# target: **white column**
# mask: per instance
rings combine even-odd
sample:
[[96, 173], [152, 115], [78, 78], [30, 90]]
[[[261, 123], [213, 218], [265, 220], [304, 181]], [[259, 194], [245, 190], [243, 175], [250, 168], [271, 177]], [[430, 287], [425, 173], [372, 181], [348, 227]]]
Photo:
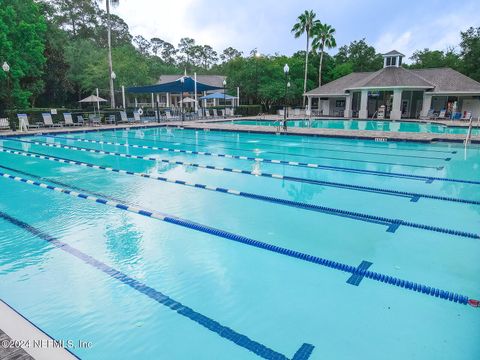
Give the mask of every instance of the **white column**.
[[237, 89], [237, 106], [240, 106], [240, 91], [238, 86]]
[[349, 95], [347, 95], [345, 99], [345, 103], [344, 118], [350, 118], [351, 116], [352, 98], [353, 95], [351, 94]]
[[125, 88], [122, 84], [122, 100], [123, 108], [125, 111], [126, 107], [126, 103], [125, 92]]
[[197, 95], [197, 75], [195, 71], [194, 76], [194, 91], [195, 97], [194, 95], [195, 105], [195, 112], [199, 111], [198, 110]]
[[151, 101], [152, 109], [156, 108], [155, 107], [154, 94], [153, 92], [151, 95]]
[[[99, 90], [100, 89], [96, 88], [96, 95], [98, 99], [99, 96]], [[97, 110], [99, 111], [100, 102], [97, 100]]]
[[360, 119], [367, 119], [368, 117], [368, 111], [367, 107], [368, 103], [368, 90], [362, 90], [361, 95], [360, 105], [359, 116]]
[[170, 106], [170, 93], [167, 92], [166, 95], [166, 107], [169, 108]]
[[135, 108], [138, 108], [138, 100], [136, 96], [135, 99]]
[[[203, 107], [206, 108], [207, 106], [207, 101], [205, 98], [203, 101]], [[203, 94], [204, 98], [207, 94], [206, 91], [204, 91]]]
[[432, 94], [425, 92], [424, 92], [422, 105], [422, 109], [420, 115], [420, 116], [424, 117], [428, 116], [428, 113], [431, 108], [432, 98]]
[[393, 98], [392, 107], [390, 114], [390, 119], [393, 120], [400, 120], [401, 118], [401, 104], [402, 90], [400, 89], [395, 89]]
[[307, 97], [308, 100], [306, 112], [306, 115], [309, 116], [311, 115], [312, 101], [312, 97], [310, 96]]

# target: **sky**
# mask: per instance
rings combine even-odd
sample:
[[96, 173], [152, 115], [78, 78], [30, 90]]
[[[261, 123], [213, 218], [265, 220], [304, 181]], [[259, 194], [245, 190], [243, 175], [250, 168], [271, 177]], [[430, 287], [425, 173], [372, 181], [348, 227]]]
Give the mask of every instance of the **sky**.
[[[291, 29], [297, 18], [304, 10], [314, 10], [319, 20], [336, 28], [336, 39], [339, 46], [364, 38], [381, 53], [395, 49], [410, 57], [415, 50], [427, 48], [438, 50], [445, 50], [449, 47], [458, 45], [460, 41], [460, 33], [471, 26], [480, 27], [480, 0], [408, 0], [396, 1], [374, 0], [232, 0], [120, 0], [120, 5], [111, 11], [123, 18], [128, 24], [133, 35], [141, 35], [148, 39], [158, 37], [177, 46], [181, 37], [190, 37], [195, 39], [198, 45], [210, 45], [219, 53], [226, 47], [231, 46], [246, 53], [255, 48], [262, 54], [273, 54], [277, 53], [290, 55], [299, 50], [305, 49], [306, 43], [305, 37], [295, 39], [291, 33]], [[328, 51], [334, 55], [336, 49]]]

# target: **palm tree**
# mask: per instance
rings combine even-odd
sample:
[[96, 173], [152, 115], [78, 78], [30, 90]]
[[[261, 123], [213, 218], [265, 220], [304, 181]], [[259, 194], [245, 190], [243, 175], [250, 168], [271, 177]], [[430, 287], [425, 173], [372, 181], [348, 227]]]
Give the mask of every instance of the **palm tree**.
[[109, 77], [110, 96], [111, 108], [115, 108], [114, 82], [113, 84], [114, 77], [112, 57], [111, 31], [110, 10], [110, 4], [113, 6], [118, 6], [120, 0], [106, 0], [107, 24], [107, 31], [108, 53]]
[[336, 41], [334, 37], [335, 30], [332, 26], [318, 22], [314, 26], [312, 30], [312, 35], [313, 39], [312, 44], [312, 49], [317, 52], [320, 51], [319, 74], [319, 86], [321, 86], [322, 74], [322, 69], [323, 57], [325, 48], [332, 49], [330, 48], [336, 47]]
[[[320, 22], [316, 19], [315, 21], [316, 15], [311, 9], [310, 11], [304, 10], [306, 11], [297, 18], [297, 23], [293, 27], [291, 31], [294, 34], [295, 38], [299, 38], [301, 36], [305, 33], [307, 38], [306, 50], [305, 61], [304, 86], [304, 93], [306, 93], [307, 78], [308, 70], [308, 60], [309, 52], [310, 38], [312, 34], [312, 30], [315, 25]], [[303, 96], [303, 105], [305, 108], [305, 96]]]

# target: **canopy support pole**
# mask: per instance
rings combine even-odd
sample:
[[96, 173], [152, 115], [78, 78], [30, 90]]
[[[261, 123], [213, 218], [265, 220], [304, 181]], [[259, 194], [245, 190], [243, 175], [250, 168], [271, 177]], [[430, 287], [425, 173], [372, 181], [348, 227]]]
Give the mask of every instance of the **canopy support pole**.
[[197, 95], [197, 75], [195, 71], [194, 76], [194, 91], [195, 97], [194, 95], [195, 105], [195, 111], [197, 114], [198, 110]]
[[126, 110], [126, 105], [125, 92], [125, 88], [122, 84], [122, 99], [123, 109]]
[[[100, 89], [96, 88], [96, 94], [97, 98], [99, 97], [99, 90]], [[97, 108], [99, 112], [99, 109], [100, 103], [98, 99], [97, 99]]]

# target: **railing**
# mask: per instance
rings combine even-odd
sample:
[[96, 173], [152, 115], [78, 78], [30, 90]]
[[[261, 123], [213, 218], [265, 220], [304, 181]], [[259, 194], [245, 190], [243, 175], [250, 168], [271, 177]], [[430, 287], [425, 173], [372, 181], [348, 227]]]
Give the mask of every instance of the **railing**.
[[372, 119], [374, 119], [378, 112], [379, 111], [375, 111], [371, 118]]
[[[465, 145], [467, 145], [471, 142], [471, 138], [473, 123], [473, 116], [472, 118], [471, 116], [470, 121], [467, 134], [465, 141], [464, 140]], [[478, 120], [480, 121], [480, 116]]]

